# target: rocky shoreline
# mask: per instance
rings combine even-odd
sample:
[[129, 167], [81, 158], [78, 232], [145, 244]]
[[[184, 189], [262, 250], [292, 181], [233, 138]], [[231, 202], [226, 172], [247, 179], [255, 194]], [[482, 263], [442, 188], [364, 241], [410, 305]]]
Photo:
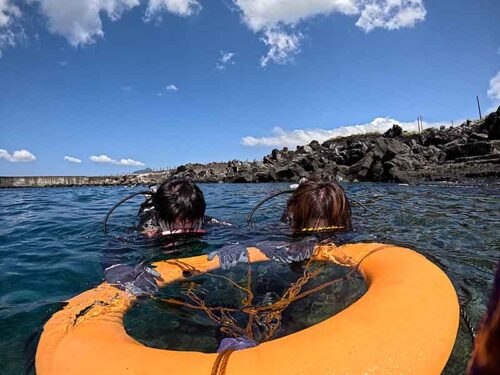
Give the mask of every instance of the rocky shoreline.
[[462, 181], [496, 179], [500, 178], [500, 106], [497, 111], [478, 121], [468, 121], [457, 127], [428, 128], [420, 134], [410, 134], [405, 132], [396, 124], [384, 134], [365, 134], [329, 140], [321, 144], [315, 140], [304, 146], [299, 146], [293, 151], [286, 148], [274, 150], [261, 161], [253, 162], [232, 161], [227, 163], [197, 164], [187, 164], [174, 170], [173, 175], [201, 182], [282, 182], [297, 181], [302, 177], [315, 177], [326, 180], [413, 183], [427, 181], [437, 181], [458, 182]]
[[[50, 182], [56, 177], [25, 177], [23, 181], [5, 180], [17, 178], [0, 178], [0, 187], [100, 185], [120, 185], [157, 184], [169, 177], [183, 177], [199, 182], [219, 183], [290, 182], [298, 181], [302, 177], [316, 177], [324, 180], [414, 183], [429, 181], [462, 182], [496, 180], [500, 177], [500, 107], [482, 120], [468, 121], [459, 126], [452, 127], [430, 128], [419, 134], [403, 132], [399, 126], [395, 125], [383, 135], [377, 134], [357, 135], [329, 140], [321, 144], [315, 141], [303, 146], [297, 146], [296, 151], [286, 148], [274, 150], [261, 161], [245, 162], [235, 160], [225, 163], [187, 164], [170, 171], [107, 177], [67, 177], [71, 183], [65, 183], [65, 177], [58, 177], [54, 184]], [[42, 179], [39, 183], [32, 179]]]

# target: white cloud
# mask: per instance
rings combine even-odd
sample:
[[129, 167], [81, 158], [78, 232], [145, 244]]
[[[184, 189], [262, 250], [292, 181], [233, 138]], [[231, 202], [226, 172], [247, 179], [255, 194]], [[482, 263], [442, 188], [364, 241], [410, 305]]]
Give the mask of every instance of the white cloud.
[[17, 43], [25, 37], [24, 30], [18, 22], [22, 15], [20, 9], [9, 0], [0, 0], [0, 59], [2, 56], [2, 50], [8, 47], [13, 47], [17, 45]]
[[[334, 137], [347, 136], [355, 134], [362, 134], [375, 132], [382, 133], [391, 128], [393, 124], [397, 124], [407, 131], [418, 131], [417, 121], [411, 122], [402, 122], [389, 118], [377, 118], [369, 123], [342, 127], [331, 129], [298, 129], [290, 131], [277, 127], [272, 130], [273, 135], [265, 137], [259, 137], [247, 136], [242, 139], [241, 143], [246, 146], [273, 146], [280, 147], [284, 146], [293, 147], [297, 145], [309, 144], [313, 139], [319, 142], [323, 142]], [[430, 123], [423, 121], [424, 128], [437, 127], [444, 125], [448, 126], [452, 124], [443, 122]]]
[[231, 52], [226, 52], [221, 50], [220, 52], [221, 56], [218, 60], [216, 64], [216, 68], [221, 71], [225, 70], [227, 66], [227, 65], [231, 65], [234, 64], [234, 59], [235, 53]]
[[10, 162], [31, 162], [36, 160], [36, 157], [30, 152], [26, 150], [20, 150], [14, 151], [12, 155], [7, 151], [3, 149], [0, 149], [0, 159], [3, 159]]
[[236, 6], [241, 10], [243, 19], [250, 29], [256, 32], [282, 24], [292, 25], [312, 16], [337, 12], [351, 15], [360, 13], [355, 0], [233, 0]]
[[61, 60], [57, 62], [58, 65], [64, 68], [65, 67], [68, 65], [68, 61], [62, 60]]
[[196, 0], [150, 0], [146, 11], [145, 20], [148, 21], [154, 18], [161, 18], [161, 13], [165, 11], [185, 17], [193, 15], [197, 13], [201, 10], [201, 4]]
[[90, 160], [96, 163], [108, 163], [113, 164], [113, 160], [114, 161], [117, 162], [106, 155], [94, 156], [93, 154], [90, 158]]
[[253, 31], [257, 33], [264, 33], [263, 41], [271, 50], [260, 60], [265, 64], [269, 62], [283, 63], [291, 60], [287, 56], [287, 52], [293, 55], [298, 52], [298, 40], [294, 40], [289, 49], [283, 49], [279, 50], [281, 58], [277, 59], [271, 58], [276, 52], [276, 43], [269, 43], [269, 32], [278, 32], [288, 36], [301, 35], [297, 33], [293, 34], [283, 32], [285, 27], [295, 28], [300, 23], [312, 17], [321, 15], [325, 16], [336, 13], [351, 16], [360, 16], [355, 24], [366, 32], [379, 28], [393, 30], [408, 27], [413, 27], [416, 23], [425, 20], [426, 10], [422, 0], [232, 0], [239, 9], [244, 23]]
[[102, 22], [101, 16], [105, 14], [113, 21], [117, 20], [121, 17], [122, 13], [134, 7], [139, 5], [139, 0], [66, 0], [62, 1], [58, 0], [35, 0], [40, 2], [42, 13], [46, 16], [49, 30], [52, 33], [62, 36], [67, 39], [70, 44], [75, 47], [82, 45], [94, 43], [98, 39], [103, 37]]
[[304, 20], [314, 16], [338, 13], [346, 15], [360, 15], [356, 25], [368, 31], [377, 27], [389, 29], [396, 29], [402, 27], [412, 27], [416, 23], [425, 19], [426, 11], [422, 0], [232, 0], [240, 10], [244, 21], [255, 32], [281, 25], [295, 25]]
[[124, 166], [145, 166], [145, 163], [131, 159], [121, 159], [119, 160], [113, 159], [106, 155], [104, 155], [94, 156], [94, 155], [90, 157], [90, 161], [97, 163], [106, 164], [110, 164]]
[[494, 100], [495, 101], [499, 101], [500, 103], [500, 70], [490, 81], [490, 83], [489, 88], [487, 92], [488, 96]]
[[8, 26], [12, 23], [14, 19], [18, 18], [22, 15], [20, 10], [16, 5], [12, 4], [10, 0], [0, 0], [0, 27], [4, 27]]
[[389, 30], [394, 30], [407, 27], [413, 27], [416, 23], [424, 20], [426, 15], [426, 11], [422, 0], [387, 0], [379, 1], [367, 1], [356, 24], [359, 27], [366, 32], [369, 32], [376, 28], [383, 28]]
[[125, 86], [120, 87], [120, 89], [124, 92], [131, 92], [133, 90], [131, 86], [125, 85], [127, 86]]
[[116, 164], [120, 165], [127, 166], [145, 166], [145, 163], [128, 158], [129, 159], [120, 159], [120, 161]]
[[[113, 21], [119, 20], [124, 13], [138, 6], [147, 0], [32, 0], [40, 3], [41, 10], [47, 21], [47, 25], [50, 32], [64, 37], [72, 46], [76, 47], [93, 43], [104, 36], [102, 16], [106, 16]], [[144, 19], [147, 21], [154, 17], [161, 17], [161, 13], [165, 11], [182, 16], [189, 16], [195, 14], [201, 7], [199, 3], [195, 0], [148, 0], [148, 3]], [[0, 7], [3, 2], [8, 0], [0, 0]]]
[[82, 160], [71, 156], [64, 156], [64, 160], [72, 163], [81, 164], [82, 162]]
[[179, 89], [176, 85], [172, 84], [171, 84], [167, 86], [166, 85], [166, 89], [167, 91], [171, 91], [175, 92], [179, 90]]
[[278, 29], [269, 29], [264, 32], [264, 35], [261, 39], [269, 49], [267, 54], [260, 59], [260, 65], [263, 67], [267, 66], [269, 62], [273, 62], [277, 64], [284, 64], [293, 61], [293, 56], [300, 51], [300, 41], [303, 35], [299, 33], [287, 33]]

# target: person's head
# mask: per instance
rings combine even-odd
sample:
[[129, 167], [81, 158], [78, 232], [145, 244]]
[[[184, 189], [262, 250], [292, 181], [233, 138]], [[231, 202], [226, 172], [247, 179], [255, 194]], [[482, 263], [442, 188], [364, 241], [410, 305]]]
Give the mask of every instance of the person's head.
[[472, 357], [469, 363], [467, 375], [477, 375], [498, 374], [500, 367], [500, 262], [498, 262], [497, 269], [487, 310], [482, 320], [477, 334], [475, 339]]
[[348, 230], [351, 226], [351, 211], [349, 201], [343, 190], [337, 183], [331, 182], [322, 182], [313, 180], [309, 180], [300, 184], [298, 188], [293, 192], [287, 204], [286, 215], [288, 220], [291, 225], [294, 232], [309, 232], [326, 230], [330, 231], [341, 230]]
[[153, 196], [153, 204], [155, 208], [158, 223], [163, 231], [170, 231], [179, 230], [188, 231], [197, 230], [202, 228], [206, 205], [203, 193], [194, 182], [183, 179], [168, 180], [161, 184]]

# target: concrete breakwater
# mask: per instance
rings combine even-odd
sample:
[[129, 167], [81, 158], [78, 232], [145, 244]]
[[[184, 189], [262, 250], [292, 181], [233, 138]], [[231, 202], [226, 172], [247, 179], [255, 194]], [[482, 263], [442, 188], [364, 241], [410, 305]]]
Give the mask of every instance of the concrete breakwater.
[[153, 184], [158, 183], [168, 177], [169, 172], [155, 172], [157, 173], [137, 174], [114, 176], [34, 176], [12, 177], [0, 177], [0, 188], [12, 188], [35, 187], [58, 187], [81, 186], [105, 186], [124, 185], [147, 184]]
[[3, 188], [28, 187], [41, 187], [64, 186], [95, 185], [118, 184], [118, 178], [93, 176], [95, 177], [79, 176], [27, 176], [25, 177], [0, 177], [0, 187]]

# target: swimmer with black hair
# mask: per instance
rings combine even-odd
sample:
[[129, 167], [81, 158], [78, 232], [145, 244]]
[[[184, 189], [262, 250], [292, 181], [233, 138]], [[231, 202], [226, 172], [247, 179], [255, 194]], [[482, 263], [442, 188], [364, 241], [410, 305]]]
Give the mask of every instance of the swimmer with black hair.
[[203, 193], [194, 182], [184, 179], [174, 179], [163, 182], [157, 189], [153, 190], [151, 196], [142, 203], [138, 215], [138, 227], [141, 233], [149, 237], [168, 236], [178, 234], [201, 234], [205, 233], [204, 225], [209, 224], [217, 224], [230, 226], [231, 224], [205, 215], [206, 205], [205, 199]]
[[122, 199], [113, 206], [108, 212], [104, 219], [103, 225], [103, 229], [106, 234], [108, 227], [108, 221], [113, 211], [122, 204], [136, 196], [141, 195], [146, 196], [146, 200], [141, 204], [138, 214], [138, 220], [137, 227], [141, 233], [148, 237], [169, 236], [177, 234], [205, 234], [204, 225], [209, 224], [217, 224], [225, 226], [231, 226], [232, 224], [209, 216], [205, 216], [206, 205], [203, 193], [195, 183], [186, 179], [178, 178], [165, 180], [159, 187], [154, 186], [149, 190], [136, 192]]

